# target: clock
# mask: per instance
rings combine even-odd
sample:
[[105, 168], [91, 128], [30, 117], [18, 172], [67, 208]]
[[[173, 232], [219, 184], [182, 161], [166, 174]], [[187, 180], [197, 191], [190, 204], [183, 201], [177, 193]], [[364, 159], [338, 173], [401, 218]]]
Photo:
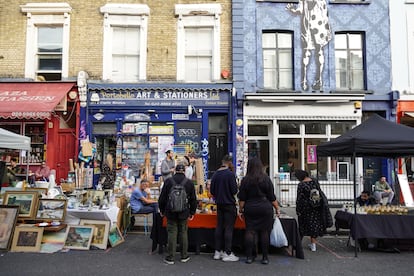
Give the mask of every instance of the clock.
[[75, 100], [77, 97], [77, 92], [75, 91], [70, 91], [68, 94], [68, 95], [71, 100]]

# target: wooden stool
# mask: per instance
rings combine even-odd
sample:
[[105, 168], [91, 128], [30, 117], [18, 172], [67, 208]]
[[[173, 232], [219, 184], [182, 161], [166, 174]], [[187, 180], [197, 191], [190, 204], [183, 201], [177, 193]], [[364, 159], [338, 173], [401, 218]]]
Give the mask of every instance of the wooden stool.
[[[145, 235], [147, 235], [149, 231], [148, 230], [148, 217], [152, 215], [152, 213], [131, 213], [131, 217], [142, 217], [144, 220], [144, 231]], [[131, 225], [131, 229], [133, 226], [134, 225]]]

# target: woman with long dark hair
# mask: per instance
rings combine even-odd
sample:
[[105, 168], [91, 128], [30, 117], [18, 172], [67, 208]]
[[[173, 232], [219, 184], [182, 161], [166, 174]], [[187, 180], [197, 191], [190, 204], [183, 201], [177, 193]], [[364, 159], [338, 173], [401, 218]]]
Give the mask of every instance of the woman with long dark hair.
[[[311, 178], [307, 172], [303, 170], [295, 170], [295, 175], [300, 182], [297, 188], [296, 211], [298, 219], [299, 231], [302, 238], [305, 236], [310, 236], [310, 241], [309, 248], [312, 252], [316, 251], [317, 236], [323, 236], [326, 231], [326, 228], [332, 226], [332, 219], [326, 197], [320, 188], [318, 181], [315, 179]], [[319, 201], [314, 199], [319, 197]]]
[[255, 247], [256, 236], [258, 233], [262, 252], [262, 264], [269, 264], [268, 255], [270, 240], [270, 233], [273, 227], [274, 207], [276, 210], [276, 214], [279, 215], [280, 211], [279, 206], [274, 193], [274, 188], [270, 178], [265, 172], [261, 160], [257, 158], [253, 158], [248, 161], [246, 176], [242, 180], [238, 195], [239, 201], [239, 209], [245, 220], [246, 225], [245, 238], [246, 257], [247, 255], [246, 263], [249, 264], [253, 262], [256, 254]]

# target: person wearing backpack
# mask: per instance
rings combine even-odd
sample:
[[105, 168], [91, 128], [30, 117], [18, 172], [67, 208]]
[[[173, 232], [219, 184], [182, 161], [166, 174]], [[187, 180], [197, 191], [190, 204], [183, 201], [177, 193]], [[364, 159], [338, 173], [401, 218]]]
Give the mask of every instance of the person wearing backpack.
[[164, 259], [164, 263], [169, 264], [174, 264], [177, 244], [177, 236], [181, 247], [181, 257], [180, 261], [184, 263], [189, 261], [190, 257], [188, 255], [188, 232], [187, 223], [188, 219], [192, 220], [196, 211], [197, 201], [195, 190], [193, 182], [185, 176], [185, 166], [182, 164], [178, 164], [175, 168], [175, 174], [166, 180], [161, 191], [158, 202], [161, 216], [166, 216], [167, 220], [167, 232], [168, 236], [167, 255]]
[[307, 171], [301, 170], [295, 170], [295, 175], [300, 182], [297, 188], [296, 211], [298, 219], [299, 231], [302, 238], [305, 236], [310, 236], [310, 241], [309, 248], [312, 252], [316, 251], [317, 236], [323, 236], [327, 228], [332, 226], [332, 219], [326, 197], [320, 188], [318, 181], [310, 177]]

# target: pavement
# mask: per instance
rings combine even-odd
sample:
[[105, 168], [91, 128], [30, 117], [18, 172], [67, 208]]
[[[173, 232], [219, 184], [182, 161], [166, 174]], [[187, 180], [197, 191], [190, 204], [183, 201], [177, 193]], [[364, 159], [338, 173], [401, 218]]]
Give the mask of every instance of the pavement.
[[[240, 261], [227, 263], [222, 261], [213, 260], [211, 252], [196, 255], [190, 252], [190, 261], [186, 263], [180, 263], [178, 258], [174, 265], [163, 264], [164, 255], [156, 253], [150, 253], [151, 241], [149, 235], [145, 235], [140, 231], [128, 232], [125, 237], [125, 241], [117, 246], [106, 250], [95, 249], [86, 251], [80, 250], [72, 250], [48, 254], [44, 253], [28, 253], [6, 252], [0, 253], [0, 275], [121, 275], [227, 275], [295, 275], [299, 276], [344, 275], [412, 275], [414, 268], [414, 248], [409, 248], [398, 253], [387, 253], [375, 251], [362, 251], [355, 257], [354, 248], [348, 245], [348, 232], [340, 232], [338, 236], [331, 228], [327, 235], [318, 239], [317, 252], [312, 252], [307, 249], [308, 239], [303, 238], [303, 245], [305, 253], [305, 259], [298, 259], [289, 255], [289, 251], [284, 248], [278, 249], [269, 256], [270, 263], [266, 265], [260, 264], [260, 259], [252, 264], [244, 264], [245, 258], [243, 252], [234, 252], [240, 257]], [[295, 217], [294, 208], [281, 208], [287, 214]]]

